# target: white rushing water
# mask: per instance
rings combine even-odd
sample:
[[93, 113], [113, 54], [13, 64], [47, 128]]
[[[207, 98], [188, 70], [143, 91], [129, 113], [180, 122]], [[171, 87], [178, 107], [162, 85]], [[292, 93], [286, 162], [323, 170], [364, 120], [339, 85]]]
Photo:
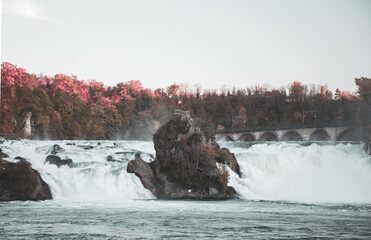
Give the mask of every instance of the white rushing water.
[[[5, 142], [1, 147], [5, 153], [9, 154], [11, 160], [17, 156], [23, 157], [32, 163], [33, 168], [39, 171], [44, 181], [48, 183], [52, 191], [53, 199], [59, 200], [113, 202], [134, 199], [150, 199], [155, 197], [148, 190], [143, 187], [139, 179], [133, 174], [126, 173], [127, 164], [129, 160], [134, 159], [135, 152], [141, 152], [143, 160], [150, 161], [152, 157], [149, 155], [155, 152], [152, 143], [148, 142], [122, 141], [50, 141], [13, 141], [11, 142]], [[74, 162], [72, 167], [66, 166], [56, 167], [58, 166], [45, 163], [45, 157], [50, 154], [50, 149], [55, 143], [63, 148], [63, 152], [56, 154], [63, 159], [71, 158]], [[116, 162], [107, 162], [107, 156], [111, 156]]]
[[[371, 203], [371, 157], [362, 152], [362, 144], [348, 144], [326, 145], [312, 144], [308, 146], [303, 146], [298, 143], [279, 143], [263, 143], [251, 145], [245, 145], [241, 143], [222, 143], [221, 145], [228, 147], [236, 156], [241, 168], [242, 178], [231, 172], [229, 184], [235, 187], [241, 198], [246, 199], [273, 200], [283, 200], [299, 202], [314, 202]], [[125, 200], [142, 199], [154, 199], [153, 195], [143, 187], [139, 179], [133, 174], [126, 173], [127, 162], [134, 158], [135, 152], [140, 152], [142, 158], [146, 161], [152, 161], [155, 154], [153, 142], [128, 141], [25, 141], [6, 141], [0, 145], [4, 152], [9, 155], [8, 160], [18, 156], [26, 158], [41, 175], [44, 180], [50, 185], [54, 199], [58, 200], [105, 202], [117, 202]], [[73, 167], [63, 166], [59, 167], [43, 162], [54, 143], [59, 145], [65, 150], [58, 154], [62, 159], [71, 158], [74, 162]], [[112, 156], [115, 162], [107, 162], [107, 156]]]
[[240, 147], [236, 144], [231, 144], [225, 143], [236, 156], [240, 165], [242, 174], [242, 178], [238, 178], [235, 174], [231, 173], [230, 184], [235, 188], [242, 198], [249, 199], [280, 200], [284, 200], [300, 202], [314, 202], [371, 203], [371, 157], [365, 154], [362, 148], [362, 144], [350, 144], [320, 145], [315, 143], [308, 146], [303, 146], [298, 143], [288, 143], [280, 142], [278, 143], [266, 143], [253, 145], [249, 148]]

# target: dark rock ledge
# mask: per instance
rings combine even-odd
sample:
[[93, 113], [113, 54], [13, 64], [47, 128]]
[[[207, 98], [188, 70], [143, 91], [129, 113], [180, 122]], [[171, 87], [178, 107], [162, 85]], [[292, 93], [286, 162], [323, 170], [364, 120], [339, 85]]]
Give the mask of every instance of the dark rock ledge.
[[31, 164], [21, 157], [17, 163], [4, 161], [2, 158], [2, 151], [0, 148], [0, 201], [27, 200], [31, 200], [35, 201], [40, 200], [52, 199], [51, 191], [49, 187], [42, 179], [39, 173], [31, 167]]
[[156, 157], [153, 162], [148, 163], [138, 157], [128, 163], [127, 172], [136, 174], [140, 179], [145, 188], [146, 188], [159, 199], [185, 199], [208, 200], [220, 200], [233, 198], [236, 193], [233, 187], [227, 185], [229, 173], [221, 164], [225, 164], [238, 174], [240, 175], [239, 166], [235, 157], [228, 149], [219, 147], [215, 140], [215, 136], [214, 132], [203, 124], [196, 124], [187, 111], [176, 110], [172, 119], [155, 133], [154, 138], [154, 145], [156, 152]]

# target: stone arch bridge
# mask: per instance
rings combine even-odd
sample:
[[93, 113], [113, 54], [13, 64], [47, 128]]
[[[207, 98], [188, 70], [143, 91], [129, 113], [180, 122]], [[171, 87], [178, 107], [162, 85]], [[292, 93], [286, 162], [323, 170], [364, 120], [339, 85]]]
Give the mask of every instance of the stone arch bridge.
[[280, 128], [276, 127], [254, 128], [237, 129], [227, 130], [219, 130], [215, 131], [217, 141], [243, 141], [247, 142], [256, 141], [361, 141], [361, 136], [359, 127], [343, 126], [328, 126], [324, 127], [316, 126], [304, 126], [302, 127], [288, 127]]

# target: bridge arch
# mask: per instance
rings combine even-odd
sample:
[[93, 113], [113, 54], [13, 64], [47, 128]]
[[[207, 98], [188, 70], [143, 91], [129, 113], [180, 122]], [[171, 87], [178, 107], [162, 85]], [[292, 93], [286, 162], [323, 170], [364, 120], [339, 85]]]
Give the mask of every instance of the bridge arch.
[[349, 128], [347, 129], [346, 129], [337, 136], [337, 141], [361, 141], [360, 132], [353, 128]]
[[218, 137], [217, 140], [218, 141], [234, 141], [233, 137], [228, 135], [222, 135]]
[[262, 141], [278, 141], [278, 138], [276, 134], [272, 132], [266, 132], [261, 135], [259, 140]]
[[241, 135], [238, 140], [240, 141], [247, 142], [252, 142], [256, 140], [253, 134], [249, 133], [245, 133]]
[[322, 129], [318, 129], [314, 131], [310, 134], [309, 140], [314, 141], [326, 141], [330, 140], [330, 135], [326, 130]]
[[303, 139], [302, 137], [298, 132], [294, 131], [289, 131], [285, 133], [281, 139], [281, 141], [302, 141]]

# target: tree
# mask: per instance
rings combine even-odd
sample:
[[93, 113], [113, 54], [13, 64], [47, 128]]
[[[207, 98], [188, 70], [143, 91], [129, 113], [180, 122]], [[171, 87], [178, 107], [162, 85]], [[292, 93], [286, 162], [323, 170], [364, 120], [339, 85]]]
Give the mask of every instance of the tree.
[[371, 79], [362, 77], [361, 78], [357, 78], [356, 77], [355, 82], [358, 88], [358, 93], [360, 98], [359, 113], [358, 115], [359, 123], [363, 128], [364, 129], [363, 134], [363, 138], [368, 141], [371, 141]]
[[53, 77], [41, 75], [29, 74], [26, 70], [10, 63], [3, 63], [1, 71], [2, 76], [0, 128], [3, 134], [16, 137], [22, 136], [22, 124], [26, 113], [31, 112], [34, 131], [34, 137], [65, 139], [71, 138], [78, 139], [112, 139], [119, 135], [141, 135], [128, 130], [133, 126], [137, 126], [138, 132], [142, 128], [146, 128], [150, 131], [168, 121], [177, 105], [178, 99], [182, 100], [182, 109], [190, 111], [195, 117], [206, 121], [212, 128], [216, 129], [218, 125], [227, 129], [249, 127], [282, 126], [302, 124], [312, 124], [341, 123], [352, 124], [358, 119], [359, 125], [366, 126], [370, 124], [370, 79], [364, 78], [355, 79], [359, 90], [357, 95], [337, 89], [334, 95], [324, 86], [312, 84], [310, 88], [299, 82], [294, 82], [286, 88], [272, 89], [267, 85], [258, 86], [243, 89], [222, 87], [221, 91], [211, 90], [202, 90], [199, 84], [192, 89], [185, 85], [179, 85], [175, 83], [164, 89], [157, 89], [153, 92], [149, 89], [144, 88], [140, 80], [133, 80], [110, 87], [105, 87], [103, 83], [93, 80], [86, 82], [74, 76], [58, 74]]

